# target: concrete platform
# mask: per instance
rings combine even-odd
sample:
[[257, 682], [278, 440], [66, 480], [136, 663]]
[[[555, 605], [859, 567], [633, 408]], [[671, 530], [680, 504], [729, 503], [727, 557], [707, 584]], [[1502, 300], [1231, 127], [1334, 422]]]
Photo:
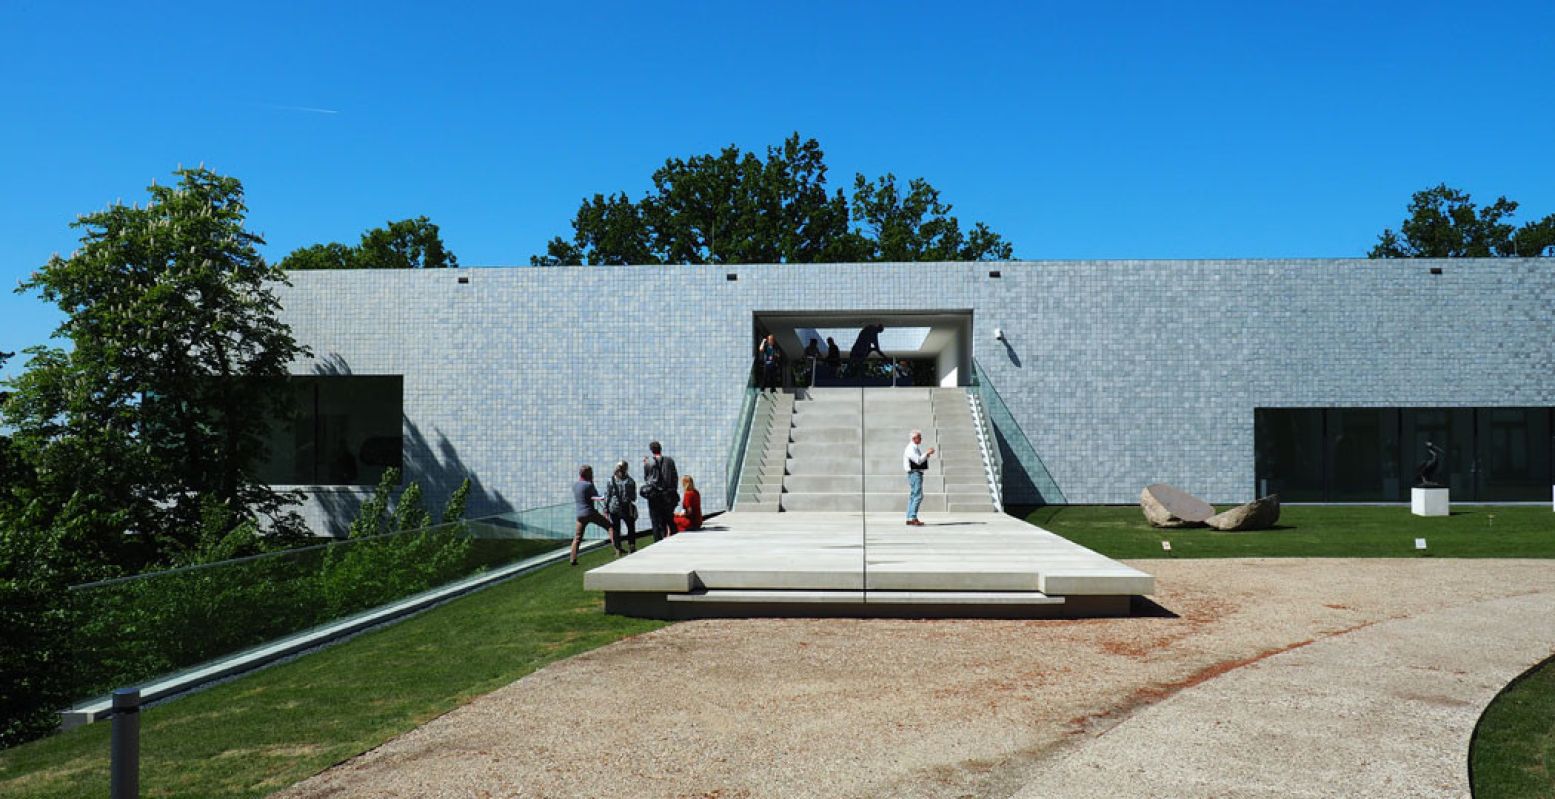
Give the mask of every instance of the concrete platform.
[[734, 616], [1071, 617], [1127, 614], [1132, 597], [1154, 593], [1154, 577], [1002, 513], [922, 513], [923, 527], [907, 527], [899, 513], [826, 513], [784, 514], [732, 512], [711, 520], [709, 529], [679, 535], [585, 574], [584, 588], [606, 592], [607, 611], [626, 615], [673, 619]]

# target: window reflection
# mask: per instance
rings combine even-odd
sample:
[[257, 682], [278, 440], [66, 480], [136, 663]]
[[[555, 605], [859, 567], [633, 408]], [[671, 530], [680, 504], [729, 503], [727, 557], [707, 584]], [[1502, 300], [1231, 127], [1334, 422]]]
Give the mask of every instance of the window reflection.
[[350, 376], [295, 377], [288, 379], [294, 413], [291, 419], [275, 422], [269, 437], [269, 459], [260, 466], [259, 475], [266, 483], [293, 485], [375, 485], [387, 468], [400, 468], [403, 460], [401, 431], [403, 380], [400, 376]]
[[1453, 498], [1466, 501], [1547, 501], [1555, 472], [1552, 468], [1552, 408], [1277, 408], [1255, 410], [1255, 478], [1259, 494], [1278, 493], [1287, 501], [1326, 501], [1335, 502], [1402, 501], [1408, 498], [1418, 464], [1425, 460], [1429, 441], [1446, 452], [1438, 480], [1450, 488]]

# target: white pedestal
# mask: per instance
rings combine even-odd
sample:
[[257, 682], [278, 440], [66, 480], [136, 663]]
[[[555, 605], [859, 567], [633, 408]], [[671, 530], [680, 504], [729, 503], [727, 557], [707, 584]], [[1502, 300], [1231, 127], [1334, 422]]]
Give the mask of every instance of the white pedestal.
[[1444, 487], [1436, 487], [1432, 488], [1414, 487], [1412, 491], [1412, 514], [1419, 516], [1450, 516], [1449, 488]]

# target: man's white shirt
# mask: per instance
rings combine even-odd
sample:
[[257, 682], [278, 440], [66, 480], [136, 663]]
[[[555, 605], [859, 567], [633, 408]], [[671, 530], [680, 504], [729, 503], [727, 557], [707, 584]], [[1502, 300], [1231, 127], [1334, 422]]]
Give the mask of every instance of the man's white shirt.
[[914, 442], [909, 442], [904, 452], [903, 465], [904, 463], [904, 471], [909, 472], [913, 471], [913, 464], [923, 464], [927, 459], [918, 443]]

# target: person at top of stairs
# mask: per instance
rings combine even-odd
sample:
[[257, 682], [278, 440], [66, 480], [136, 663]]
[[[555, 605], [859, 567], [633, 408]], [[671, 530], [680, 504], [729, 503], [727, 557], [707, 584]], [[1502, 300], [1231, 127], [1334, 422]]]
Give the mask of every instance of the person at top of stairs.
[[768, 334], [758, 346], [756, 356], [762, 375], [761, 390], [765, 391], [769, 389], [774, 393], [778, 391], [780, 383], [780, 374], [779, 370], [781, 353], [776, 343], [775, 335]]

